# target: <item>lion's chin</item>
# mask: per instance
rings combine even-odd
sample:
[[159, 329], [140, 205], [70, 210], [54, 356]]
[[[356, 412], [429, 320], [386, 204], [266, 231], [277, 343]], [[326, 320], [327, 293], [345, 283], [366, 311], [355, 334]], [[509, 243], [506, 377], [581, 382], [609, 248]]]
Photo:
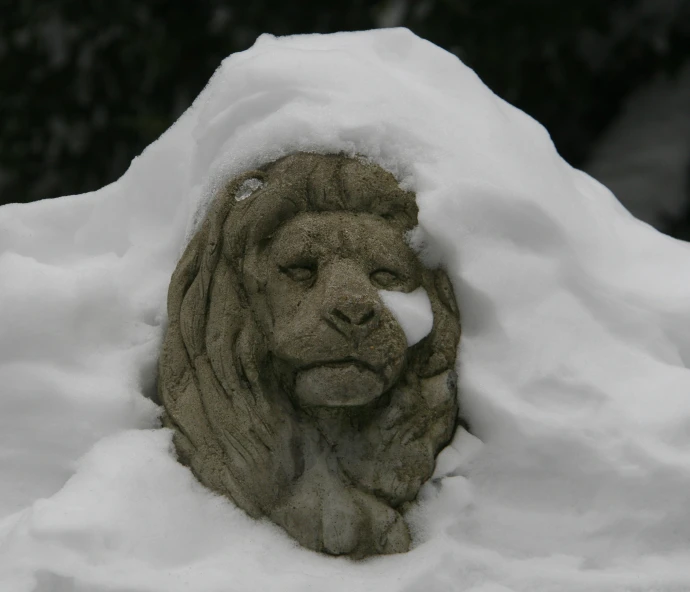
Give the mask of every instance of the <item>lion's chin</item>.
[[296, 376], [295, 385], [295, 395], [301, 406], [351, 407], [365, 405], [373, 401], [383, 394], [385, 384], [383, 378], [372, 370], [352, 363], [334, 366], [319, 366], [299, 371]]

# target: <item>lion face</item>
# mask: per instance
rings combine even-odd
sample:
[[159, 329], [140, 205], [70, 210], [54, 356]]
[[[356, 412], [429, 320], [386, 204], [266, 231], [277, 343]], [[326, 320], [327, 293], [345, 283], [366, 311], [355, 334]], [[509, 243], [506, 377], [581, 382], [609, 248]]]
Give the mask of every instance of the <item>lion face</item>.
[[405, 363], [407, 346], [405, 334], [391, 313], [383, 305], [378, 293], [380, 289], [410, 292], [421, 285], [421, 266], [404, 240], [401, 232], [379, 217], [361, 213], [322, 212], [300, 214], [281, 226], [263, 254], [262, 268], [266, 270], [265, 289], [254, 297], [265, 299], [264, 305], [270, 314], [262, 316], [267, 322], [268, 349], [273, 353], [276, 368], [284, 384], [300, 406], [350, 407], [370, 403], [391, 387], [399, 378]]

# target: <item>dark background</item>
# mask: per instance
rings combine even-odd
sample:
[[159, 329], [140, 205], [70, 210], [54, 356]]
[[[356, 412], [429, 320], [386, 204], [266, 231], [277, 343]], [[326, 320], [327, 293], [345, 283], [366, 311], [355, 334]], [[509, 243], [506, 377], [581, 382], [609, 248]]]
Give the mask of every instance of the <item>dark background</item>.
[[[287, 2], [268, 0], [193, 0], [175, 2], [159, 0], [0, 0], [0, 203], [23, 202], [94, 190], [120, 177], [134, 157], [161, 134], [193, 101], [222, 59], [232, 52], [247, 49], [263, 31], [278, 35], [403, 26], [457, 55], [498, 94], [546, 125], [561, 155], [575, 166], [583, 166], [601, 134], [617, 115], [626, 97], [662, 72], [671, 77], [690, 55], [690, 0], [397, 0], [333, 2], [310, 0]], [[676, 234], [685, 221], [670, 220], [665, 230]]]

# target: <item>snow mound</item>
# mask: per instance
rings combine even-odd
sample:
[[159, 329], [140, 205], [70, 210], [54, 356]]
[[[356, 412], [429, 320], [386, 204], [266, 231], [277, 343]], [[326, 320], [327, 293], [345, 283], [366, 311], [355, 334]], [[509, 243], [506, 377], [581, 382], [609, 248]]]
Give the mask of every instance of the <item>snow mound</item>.
[[[457, 58], [401, 28], [372, 32], [278, 38], [263, 35], [251, 49], [227, 58], [197, 100], [175, 125], [141, 155], [118, 182], [90, 194], [0, 209], [0, 589], [14, 592], [283, 591], [559, 591], [688, 590], [690, 582], [690, 247], [660, 234], [630, 216], [606, 188], [561, 160], [542, 126], [498, 98]], [[199, 222], [212, 192], [227, 177], [298, 150], [363, 155], [394, 173], [404, 187], [417, 192], [420, 225], [411, 239], [428, 263], [445, 265], [455, 287], [464, 325], [458, 364], [461, 403], [473, 436], [462, 430], [439, 458], [435, 477], [425, 487], [411, 517], [417, 531], [411, 553], [359, 562], [321, 556], [299, 548], [272, 524], [252, 521], [231, 504], [208, 493], [174, 460], [168, 431], [157, 429], [158, 408], [152, 402], [168, 281], [187, 238]]]

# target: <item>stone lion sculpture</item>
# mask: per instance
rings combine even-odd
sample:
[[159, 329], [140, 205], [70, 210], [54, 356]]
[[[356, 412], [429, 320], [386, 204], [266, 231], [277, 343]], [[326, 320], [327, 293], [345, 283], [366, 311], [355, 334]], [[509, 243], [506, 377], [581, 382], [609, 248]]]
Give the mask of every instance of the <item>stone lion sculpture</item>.
[[[435, 455], [451, 440], [458, 418], [454, 365], [460, 333], [459, 315], [451, 285], [444, 271], [425, 269], [403, 237], [418, 221], [414, 194], [401, 189], [392, 175], [376, 165], [345, 156], [298, 153], [237, 177], [217, 195], [203, 224], [186, 249], [172, 277], [168, 297], [169, 323], [160, 360], [159, 393], [165, 409], [163, 424], [173, 429], [178, 457], [204, 485], [224, 495], [253, 517], [269, 517], [305, 547], [321, 552], [355, 557], [408, 551], [411, 536], [402, 514], [434, 471]], [[408, 293], [421, 287], [428, 293], [434, 323], [428, 335], [410, 347], [402, 327], [380, 298], [380, 290]]]

